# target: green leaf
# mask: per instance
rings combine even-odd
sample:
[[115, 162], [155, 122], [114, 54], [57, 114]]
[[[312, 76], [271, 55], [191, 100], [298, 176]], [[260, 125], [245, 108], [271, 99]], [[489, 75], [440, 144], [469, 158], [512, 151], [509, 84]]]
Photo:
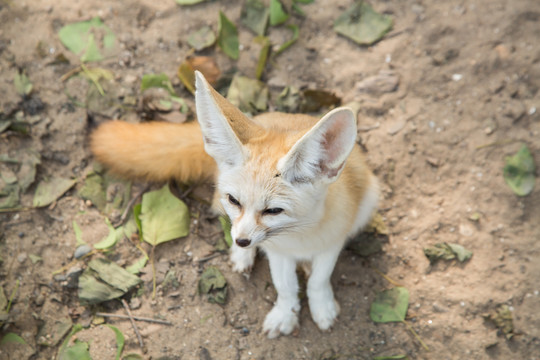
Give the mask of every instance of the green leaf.
[[192, 5], [204, 2], [205, 0], [175, 0], [176, 3], [180, 5]]
[[259, 53], [259, 57], [258, 62], [256, 68], [256, 79], [260, 80], [265, 69], [268, 57], [270, 50], [270, 46], [271, 44], [269, 38], [263, 36], [259, 36], [253, 40], [261, 45], [261, 49]]
[[20, 195], [20, 187], [18, 183], [4, 184], [4, 187], [0, 191], [0, 209], [11, 209], [15, 208], [19, 205]]
[[99, 277], [99, 279], [112, 286], [124, 292], [128, 292], [132, 288], [140, 283], [140, 279], [132, 274], [129, 273], [124, 269], [112, 261], [102, 258], [98, 258], [89, 262], [88, 267], [95, 272]]
[[458, 244], [448, 243], [447, 244], [452, 251], [460, 262], [463, 262], [471, 258], [473, 254], [471, 251]]
[[[81, 56], [81, 61], [86, 62], [103, 60], [105, 55], [109, 55], [115, 46], [115, 41], [116, 37], [110, 28], [103, 23], [98, 16], [90, 20], [66, 25], [59, 30], [58, 34], [60, 39], [64, 46], [77, 55]], [[98, 44], [95, 38], [103, 38], [102, 44]]]
[[2, 337], [2, 338], [0, 342], [0, 346], [3, 345], [11, 343], [23, 344], [24, 345], [28, 343], [23, 339], [23, 338], [16, 334], [11, 332], [7, 333]]
[[253, 114], [267, 110], [269, 93], [268, 88], [264, 83], [258, 80], [238, 75], [235, 75], [231, 83], [228, 91], [227, 98], [230, 102], [244, 112]]
[[265, 34], [268, 24], [270, 13], [269, 9], [265, 6], [261, 0], [247, 0], [244, 4], [242, 8], [240, 18], [243, 25], [247, 27], [253, 31], [258, 35], [262, 36]]
[[189, 45], [193, 47], [196, 51], [200, 51], [211, 46], [216, 42], [216, 38], [215, 34], [212, 29], [208, 26], [204, 26], [199, 29], [189, 34], [187, 40]]
[[75, 339], [74, 344], [64, 349], [64, 350], [59, 356], [59, 360], [92, 360], [91, 356], [89, 352], [89, 343]]
[[75, 324], [72, 328], [70, 332], [66, 337], [57, 353], [58, 360], [64, 360], [71, 359], [65, 356], [65, 352], [68, 346], [72, 336], [79, 332], [83, 329], [82, 325], [78, 324]]
[[161, 243], [189, 235], [190, 218], [188, 209], [184, 202], [175, 197], [170, 191], [167, 184], [159, 190], [150, 192], [143, 195], [141, 212], [140, 216], [143, 233], [143, 240], [154, 246]]
[[131, 265], [126, 267], [126, 271], [127, 271], [132, 274], [137, 275], [145, 266], [148, 260], [148, 258], [145, 254]]
[[176, 93], [169, 78], [164, 72], [160, 74], [147, 74], [143, 75], [140, 88], [142, 92], [143, 91], [149, 88], [155, 87], [164, 89], [168, 91], [170, 95], [176, 96]]
[[276, 110], [282, 112], [293, 113], [298, 112], [301, 100], [301, 96], [300, 92], [297, 88], [288, 86], [284, 88], [282, 92], [278, 96], [275, 102]]
[[[23, 338], [13, 332], [9, 332], [4, 334], [0, 342], [0, 354], [4, 355], [0, 357], [3, 359], [30, 359], [35, 358], [36, 352], [32, 346], [26, 342]], [[3, 323], [7, 318], [2, 320]]]
[[121, 359], [124, 360], [144, 360], [144, 358], [139, 354], [135, 353], [131, 353], [126, 355]]
[[276, 51], [276, 55], [280, 54], [296, 42], [299, 36], [299, 28], [296, 24], [291, 24], [287, 26], [291, 31], [292, 29], [293, 34], [290, 40], [287, 41], [279, 47], [280, 48]]
[[380, 213], [376, 212], [373, 216], [370, 222], [367, 226], [365, 230], [366, 231], [372, 233], [383, 235], [389, 235], [389, 231]]
[[117, 346], [117, 351], [116, 355], [115, 360], [119, 360], [123, 350], [125, 342], [125, 339], [123, 333], [116, 327], [112, 325], [107, 324], [106, 326], [107, 326], [115, 333]]
[[376, 295], [375, 299], [371, 305], [370, 314], [372, 321], [381, 323], [392, 322], [401, 322], [405, 320], [409, 301], [409, 293], [407, 289], [403, 287], [396, 287], [391, 289], [380, 292]]
[[84, 181], [83, 185], [78, 192], [78, 194], [81, 198], [85, 200], [89, 200], [95, 207], [101, 211], [104, 210], [107, 203], [104, 181], [103, 177], [99, 173], [92, 172], [87, 175]]
[[75, 233], [75, 241], [77, 242], [77, 246], [86, 244], [82, 238], [82, 231], [79, 225], [74, 219], [73, 222], [73, 230]]
[[392, 17], [378, 13], [366, 2], [361, 1], [355, 3], [352, 7], [347, 10], [334, 21], [334, 30], [338, 33], [352, 40], [361, 45], [370, 45], [379, 40], [392, 28], [393, 24]]
[[230, 247], [232, 246], [232, 242], [231, 229], [232, 226], [229, 218], [225, 216], [220, 216], [219, 218], [222, 228], [224, 232], [224, 237], [226, 244]]
[[489, 314], [483, 315], [485, 319], [490, 321], [505, 335], [507, 339], [511, 339], [514, 334], [514, 330], [512, 313], [507, 305], [505, 304], [499, 306], [496, 310], [491, 311]]
[[79, 276], [78, 287], [78, 292], [79, 300], [84, 304], [96, 304], [121, 297], [125, 294], [125, 292], [99, 280], [99, 277], [93, 272], [87, 269]]
[[123, 227], [118, 227], [120, 228], [115, 229], [107, 218], [106, 217], [105, 221], [109, 229], [109, 234], [103, 239], [99, 242], [95, 244], [94, 243], [94, 248], [99, 250], [111, 248], [113, 246], [121, 239], [122, 239], [124, 235], [124, 231]]
[[193, 94], [195, 94], [195, 75], [194, 70], [188, 62], [183, 62], [179, 67], [177, 71], [177, 75], [184, 85], [188, 91], [192, 93]]
[[36, 167], [41, 161], [41, 157], [39, 153], [33, 149], [28, 149], [24, 151], [21, 157], [21, 165], [19, 170], [17, 173], [18, 182], [20, 186], [22, 192], [25, 192], [29, 187], [35, 180], [36, 174]]
[[224, 13], [220, 11], [219, 16], [218, 31], [218, 35], [217, 44], [223, 51], [226, 55], [235, 60], [237, 60], [239, 56], [239, 46], [238, 31], [235, 25], [228, 19]]
[[523, 144], [519, 151], [513, 156], [506, 158], [506, 163], [503, 170], [503, 174], [505, 181], [515, 194], [519, 196], [525, 196], [531, 193], [534, 187], [535, 181], [535, 166], [533, 158], [527, 146]]
[[18, 69], [15, 73], [14, 80], [14, 85], [16, 90], [18, 94], [22, 96], [26, 96], [30, 94], [32, 92], [33, 86], [28, 77], [24, 71], [18, 71]]
[[94, 304], [117, 298], [123, 295], [140, 283], [141, 280], [137, 277], [111, 261], [103, 258], [98, 258], [89, 262], [88, 267], [79, 278], [79, 291], [78, 293], [80, 301], [89, 304]]
[[270, 25], [274, 26], [279, 25], [283, 23], [288, 20], [289, 16], [290, 15], [286, 12], [284, 7], [280, 0], [271, 0], [270, 3]]
[[38, 262], [43, 260], [43, 258], [41, 256], [33, 254], [30, 254], [28, 255], [32, 263], [32, 264], [36, 264]]
[[199, 281], [198, 286], [199, 294], [207, 294], [208, 301], [212, 303], [225, 304], [227, 297], [227, 281], [219, 270], [219, 269], [213, 266], [209, 266], [203, 273]]
[[458, 244], [446, 243], [435, 243], [432, 247], [428, 247], [423, 249], [425, 255], [429, 260], [431, 264], [435, 263], [439, 260], [452, 260], [457, 258], [461, 263], [467, 260], [472, 257], [472, 252], [466, 249], [462, 246]]
[[142, 209], [142, 203], [141, 205], [140, 203], [133, 206], [133, 213], [136, 224], [139, 232], [139, 236], [142, 241], [143, 238], [142, 226], [140, 216]]
[[41, 207], [46, 206], [52, 203], [62, 196], [66, 192], [77, 182], [73, 179], [68, 179], [56, 177], [45, 181], [41, 181], [37, 186], [33, 200], [33, 207]]

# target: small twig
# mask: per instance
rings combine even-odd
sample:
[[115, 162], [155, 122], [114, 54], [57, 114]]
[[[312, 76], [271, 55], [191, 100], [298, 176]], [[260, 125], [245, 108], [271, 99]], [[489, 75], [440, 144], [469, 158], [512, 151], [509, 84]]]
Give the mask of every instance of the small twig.
[[19, 287], [20, 282], [19, 279], [17, 279], [15, 287], [12, 292], [10, 297], [9, 300], [8, 304], [6, 308], [6, 313], [9, 313], [10, 310], [12, 305], [13, 300], [17, 291]]
[[94, 249], [83, 256], [77, 259], [75, 259], [66, 265], [57, 270], [55, 270], [52, 274], [53, 276], [57, 274], [61, 273], [67, 270], [73, 266], [80, 261], [97, 253], [102, 252], [102, 250], [100, 250]]
[[105, 93], [102, 87], [99, 83], [99, 79], [97, 79], [93, 76], [90, 73], [89, 69], [83, 64], [79, 65], [86, 76], [96, 87], [101, 96], [105, 96]]
[[364, 126], [358, 127], [358, 131], [367, 132], [376, 129], [380, 127], [380, 123], [378, 121], [376, 124], [369, 126]]
[[156, 297], [156, 286], [157, 288], [156, 279], [156, 270], [154, 260], [154, 255], [155, 245], [153, 245], [151, 251], [150, 259], [151, 263], [152, 272], [153, 284], [152, 299], [155, 299]]
[[401, 321], [406, 325], [409, 330], [415, 337], [420, 343], [423, 348], [427, 351], [429, 351], [429, 347], [425, 344], [416, 332], [408, 322], [404, 320]]
[[519, 142], [522, 140], [512, 139], [504, 139], [506, 140], [501, 140], [490, 143], [485, 144], [477, 146], [475, 149], [477, 150], [489, 147], [496, 146], [505, 145], [517, 142]]
[[199, 264], [210, 260], [217, 257], [221, 256], [222, 254], [218, 252], [217, 252], [202, 258], [198, 260], [198, 262]]
[[71, 77], [78, 73], [82, 71], [81, 67], [80, 66], [76, 66], [78, 67], [74, 68], [63, 75], [62, 75], [60, 79], [63, 83], [64, 82]]
[[124, 299], [121, 299], [122, 305], [123, 305], [126, 312], [134, 330], [136, 334], [137, 338], [139, 342], [140, 348], [144, 350], [144, 344], [141, 336], [139, 332], [136, 324], [127, 303]]
[[123, 225], [131, 209], [135, 203], [139, 198], [142, 195], [150, 188], [150, 185], [147, 185], [136, 194], [128, 203], [118, 222], [114, 223], [115, 227], [122, 225]]
[[0, 209], [0, 213], [18, 212], [23, 212], [28, 211], [35, 210], [38, 208], [34, 207], [22, 207], [18, 208], [8, 208]]
[[402, 285], [396, 281], [392, 279], [385, 274], [381, 271], [375, 267], [373, 266], [371, 266], [374, 271], [375, 271], [394, 286], [403, 287], [403, 285]]
[[142, 321], [160, 324], [172, 326], [174, 324], [168, 321], [150, 318], [135, 316], [129, 316], [117, 314], [111, 314], [98, 312], [94, 315], [102, 317], [114, 318], [127, 319], [131, 319], [131, 318], [138, 321]]

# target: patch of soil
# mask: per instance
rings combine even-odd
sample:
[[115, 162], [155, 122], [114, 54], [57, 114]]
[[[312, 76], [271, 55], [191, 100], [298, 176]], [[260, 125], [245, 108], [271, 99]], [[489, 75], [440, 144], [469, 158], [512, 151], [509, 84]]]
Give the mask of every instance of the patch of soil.
[[[210, 216], [206, 205], [190, 196], [187, 201], [193, 213], [201, 214], [188, 237], [158, 246], [155, 252], [159, 281], [171, 270], [180, 284], [176, 289], [159, 286], [156, 299], [151, 298], [151, 280], [146, 277], [141, 297], [131, 297], [133, 315], [167, 319], [173, 326], [137, 322], [145, 346], [143, 351], [128, 320], [105, 318], [106, 323], [117, 326], [127, 338], [124, 353], [139, 353], [150, 359], [369, 359], [375, 356], [405, 354], [411, 359], [540, 359], [540, 225], [540, 190], [520, 199], [506, 185], [501, 174], [505, 157], [515, 153], [523, 142], [528, 145], [539, 166], [540, 152], [540, 48], [540, 2], [526, 0], [424, 1], [371, 1], [374, 8], [393, 17], [395, 27], [383, 40], [370, 47], [361, 47], [333, 32], [332, 23], [352, 1], [319, 1], [303, 7], [307, 17], [295, 19], [300, 26], [300, 40], [268, 65], [263, 78], [275, 98], [286, 85], [332, 90], [344, 100], [360, 102], [359, 134], [369, 162], [382, 184], [383, 198], [380, 211], [391, 233], [381, 253], [364, 258], [344, 250], [331, 279], [342, 311], [332, 331], [321, 333], [311, 319], [305, 299], [300, 315], [301, 328], [294, 335], [269, 341], [262, 332], [262, 323], [276, 296], [271, 283], [267, 262], [261, 255], [249, 278], [232, 272], [224, 254], [211, 258], [220, 224]], [[114, 359], [116, 343], [112, 331], [93, 319], [94, 311], [125, 314], [119, 301], [96, 307], [82, 307], [69, 272], [52, 273], [71, 263], [76, 243], [72, 222], [76, 219], [88, 244], [98, 243], [108, 232], [103, 215], [76, 193], [93, 164], [86, 141], [94, 122], [117, 116], [136, 122], [137, 112], [112, 106], [111, 112], [89, 114], [83, 106], [90, 83], [80, 78], [60, 79], [78, 64], [77, 58], [62, 46], [56, 33], [62, 25], [99, 16], [119, 39], [119, 52], [98, 65], [113, 71], [119, 99], [137, 95], [142, 74], [165, 72], [183, 98], [193, 99], [176, 78], [177, 67], [190, 52], [187, 34], [207, 23], [216, 31], [219, 9], [238, 24], [241, 2], [219, 1], [179, 8], [172, 0], [112, 1], [0, 1], [0, 117], [18, 115], [32, 124], [28, 136], [9, 130], [0, 135], [0, 153], [13, 157], [29, 148], [42, 154], [36, 180], [57, 176], [78, 178], [78, 185], [46, 209], [1, 213], [0, 282], [7, 297], [16, 289], [8, 320], [0, 331], [19, 334], [30, 347], [2, 347], [0, 359], [48, 359], [55, 356], [63, 338], [58, 327], [43, 332], [53, 319], [83, 324], [86, 328], [76, 336], [89, 343], [93, 359]], [[369, 307], [376, 293], [391, 286], [374, 268], [408, 288], [411, 295], [408, 320], [431, 350], [425, 351], [402, 323], [376, 324], [369, 319]], [[250, 31], [240, 26], [241, 56], [235, 63], [218, 50], [207, 50], [224, 73], [236, 69], [251, 77], [258, 57]], [[229, 299], [225, 306], [212, 304], [197, 294], [197, 281], [207, 265], [219, 267], [229, 283]], [[465, 264], [447, 262], [431, 266], [421, 250], [438, 242], [459, 243], [475, 253]], [[514, 322], [514, 336], [508, 340], [482, 316], [503, 304], [509, 305]], [[16, 69], [24, 67], [34, 87], [33, 97], [22, 102], [12, 83]], [[131, 241], [124, 238], [109, 257], [121, 265], [129, 265], [139, 256]], [[23, 204], [31, 204], [35, 185], [20, 197]], [[55, 61], [61, 52], [71, 63]], [[278, 29], [272, 35], [282, 42]], [[471, 220], [472, 214], [480, 214], [478, 221]], [[42, 258], [34, 264], [31, 255]]]

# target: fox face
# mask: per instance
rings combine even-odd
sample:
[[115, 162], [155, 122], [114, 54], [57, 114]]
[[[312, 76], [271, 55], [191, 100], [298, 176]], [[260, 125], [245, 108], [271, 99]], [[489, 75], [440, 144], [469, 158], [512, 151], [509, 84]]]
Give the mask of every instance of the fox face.
[[208, 85], [203, 76], [196, 72], [196, 101], [198, 120], [201, 127], [206, 152], [215, 159], [218, 169], [217, 189], [220, 203], [232, 222], [231, 236], [238, 246], [248, 248], [267, 242], [271, 242], [291, 233], [302, 232], [303, 227], [312, 225], [320, 220], [324, 213], [324, 200], [328, 185], [337, 180], [354, 145], [356, 137], [356, 122], [351, 110], [343, 108], [333, 110], [305, 131], [288, 131], [263, 127], [248, 118]]
[[269, 164], [265, 157], [254, 154], [244, 165], [237, 168], [232, 168], [222, 173], [219, 177], [217, 185], [221, 206], [232, 221], [231, 235], [238, 246], [247, 248], [255, 246], [265, 241], [271, 242], [277, 238], [296, 232], [302, 232], [303, 227], [319, 220], [323, 214], [323, 202], [319, 200], [325, 194], [317, 193], [311, 184], [294, 185], [284, 180], [275, 165]]

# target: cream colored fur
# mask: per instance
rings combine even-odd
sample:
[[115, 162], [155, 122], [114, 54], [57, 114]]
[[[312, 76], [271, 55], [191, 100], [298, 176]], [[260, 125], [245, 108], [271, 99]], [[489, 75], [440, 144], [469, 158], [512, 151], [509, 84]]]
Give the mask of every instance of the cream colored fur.
[[366, 225], [377, 205], [378, 197], [377, 181], [367, 167], [356, 141], [356, 119], [348, 108], [335, 109], [319, 120], [309, 116], [278, 113], [268, 113], [249, 119], [208, 85], [202, 74], [196, 72], [196, 103], [199, 127], [195, 124], [144, 124], [134, 125], [121, 122], [110, 122], [97, 129], [92, 136], [91, 146], [96, 158], [120, 175], [156, 180], [178, 179], [182, 181], [213, 180], [216, 184], [214, 207], [219, 211], [227, 214], [233, 223], [231, 232], [234, 242], [230, 252], [234, 271], [249, 271], [253, 265], [257, 247], [268, 256], [273, 283], [278, 295], [274, 306], [265, 318], [263, 328], [270, 338], [291, 333], [298, 325], [299, 302], [296, 264], [300, 261], [310, 261], [312, 270], [307, 285], [307, 294], [312, 317], [320, 329], [327, 330], [334, 324], [340, 310], [332, 290], [330, 278], [339, 255], [348, 238], [354, 235]]

